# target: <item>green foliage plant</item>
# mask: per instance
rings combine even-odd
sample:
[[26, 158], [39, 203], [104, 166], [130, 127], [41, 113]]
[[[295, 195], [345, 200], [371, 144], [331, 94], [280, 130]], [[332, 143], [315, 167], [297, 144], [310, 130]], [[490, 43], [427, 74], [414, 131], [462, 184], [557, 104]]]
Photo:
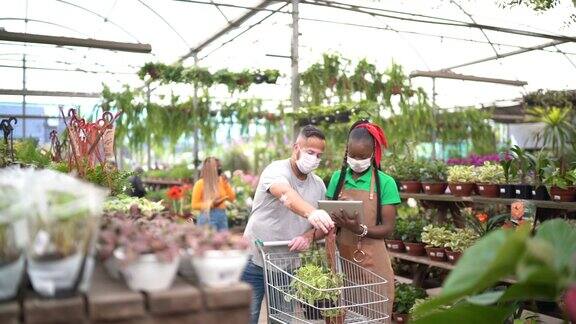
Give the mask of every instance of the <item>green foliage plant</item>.
[[402, 283], [395, 283], [395, 295], [393, 308], [393, 312], [399, 314], [408, 314], [418, 299], [423, 299], [428, 297], [425, 290], [419, 287], [414, 286], [410, 284]]
[[430, 224], [423, 228], [421, 236], [422, 243], [425, 243], [428, 247], [442, 248], [446, 246], [450, 242], [452, 238], [452, 231], [444, 227]]
[[448, 168], [448, 179], [447, 177], [449, 183], [474, 183], [476, 179], [475, 167], [473, 166], [459, 165], [455, 165]]
[[489, 184], [506, 184], [506, 179], [504, 175], [504, 171], [503, 167], [499, 164], [491, 163], [487, 161], [481, 166], [477, 167], [475, 171], [476, 173], [476, 183]]
[[445, 245], [445, 247], [450, 249], [455, 252], [462, 252], [471, 246], [475, 243], [479, 236], [474, 230], [466, 228], [462, 229], [458, 228], [450, 234], [452, 235], [449, 241]]
[[435, 183], [441, 183], [447, 181], [447, 172], [448, 168], [446, 164], [442, 161], [438, 160], [430, 160], [432, 161], [427, 161], [423, 163], [423, 167], [421, 168], [420, 173], [421, 174], [420, 179], [422, 182]]

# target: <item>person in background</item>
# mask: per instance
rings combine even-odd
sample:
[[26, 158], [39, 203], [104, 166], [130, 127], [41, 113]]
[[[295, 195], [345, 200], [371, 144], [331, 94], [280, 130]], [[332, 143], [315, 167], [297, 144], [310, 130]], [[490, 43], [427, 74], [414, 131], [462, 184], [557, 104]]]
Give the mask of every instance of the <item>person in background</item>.
[[363, 202], [363, 221], [359, 222], [357, 215], [347, 215], [344, 211], [331, 214], [336, 226], [340, 229], [337, 236], [337, 245], [340, 255], [379, 275], [387, 280], [386, 295], [389, 300], [385, 306], [388, 314], [392, 314], [392, 307], [394, 299], [394, 275], [385, 244], [384, 238], [394, 231], [396, 212], [396, 205], [401, 202], [397, 187], [393, 178], [379, 169], [382, 155], [382, 148], [387, 148], [387, 140], [382, 130], [378, 125], [363, 121], [359, 121], [352, 126], [348, 138], [346, 152], [341, 170], [334, 172], [327, 190], [327, 198], [334, 200], [354, 200]]
[[[325, 186], [322, 180], [312, 172], [320, 165], [321, 158], [325, 148], [325, 136], [320, 130], [313, 126], [304, 126], [300, 132], [293, 146], [291, 158], [273, 162], [264, 169], [258, 182], [252, 206], [252, 211], [243, 236], [251, 243], [249, 252], [251, 257], [242, 275], [242, 280], [252, 286], [253, 292], [251, 306], [251, 324], [257, 324], [259, 318], [261, 305], [265, 292], [265, 285], [262, 259], [254, 240], [271, 241], [291, 241], [288, 245], [291, 251], [304, 251], [308, 248], [312, 240], [324, 235], [334, 227], [334, 223], [326, 211], [318, 209], [318, 201], [325, 198]], [[319, 231], [311, 230], [312, 226]]]
[[209, 224], [214, 229], [218, 231], [223, 231], [228, 230], [228, 220], [225, 210], [227, 201], [234, 202], [236, 198], [236, 194], [226, 178], [222, 174], [222, 167], [220, 161], [214, 157], [207, 157], [204, 161], [201, 173], [201, 178], [194, 184], [192, 192], [192, 202], [191, 206], [193, 210], [199, 210], [201, 213], [197, 220], [197, 224], [201, 226]]
[[145, 197], [146, 193], [146, 190], [143, 184], [141, 177], [143, 175], [144, 171], [141, 167], [137, 167], [134, 172], [134, 175], [130, 178], [131, 188], [130, 192], [130, 196], [135, 197], [141, 198]]

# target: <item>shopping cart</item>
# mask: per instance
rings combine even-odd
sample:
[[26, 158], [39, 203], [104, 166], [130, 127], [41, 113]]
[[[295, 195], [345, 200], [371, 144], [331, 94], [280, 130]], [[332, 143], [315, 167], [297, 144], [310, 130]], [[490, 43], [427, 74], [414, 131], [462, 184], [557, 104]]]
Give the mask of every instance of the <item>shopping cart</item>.
[[[388, 323], [390, 317], [387, 313], [387, 304], [389, 300], [386, 292], [387, 280], [351, 261], [345, 259], [336, 254], [335, 270], [343, 277], [342, 286], [330, 289], [318, 289], [302, 281], [293, 275], [305, 262], [301, 254], [287, 251], [288, 241], [263, 242], [256, 241], [263, 258], [264, 262], [268, 318], [268, 323], [325, 323], [323, 316], [328, 311], [340, 310], [345, 316], [344, 323]], [[335, 292], [339, 297], [337, 303], [324, 302], [311, 304], [299, 297], [294, 288], [296, 282], [320, 293], [329, 292]]]

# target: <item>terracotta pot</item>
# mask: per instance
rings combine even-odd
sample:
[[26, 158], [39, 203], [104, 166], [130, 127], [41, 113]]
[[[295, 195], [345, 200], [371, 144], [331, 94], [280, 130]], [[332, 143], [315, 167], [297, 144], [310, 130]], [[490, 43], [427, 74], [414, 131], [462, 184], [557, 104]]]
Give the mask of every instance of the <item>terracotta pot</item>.
[[472, 193], [474, 189], [475, 185], [474, 183], [449, 183], [449, 187], [451, 192], [454, 196], [462, 197], [466, 197], [471, 196]]
[[400, 181], [401, 186], [400, 187], [401, 191], [407, 193], [420, 193], [422, 189], [422, 184], [418, 181]]
[[446, 253], [447, 259], [449, 263], [454, 264], [458, 261], [462, 254], [462, 252], [457, 252], [450, 250], [446, 249]]
[[409, 315], [407, 314], [403, 314], [393, 313], [392, 316], [393, 320], [397, 323], [408, 323], [409, 319]]
[[408, 255], [417, 256], [422, 256], [426, 254], [425, 247], [426, 246], [422, 243], [414, 243], [404, 242], [406, 249]]
[[346, 313], [345, 312], [340, 315], [332, 317], [329, 317], [325, 318], [325, 323], [328, 324], [344, 324], [346, 315]]
[[405, 252], [405, 247], [404, 243], [400, 240], [387, 240], [389, 239], [385, 240], [387, 249], [390, 251], [397, 252]]
[[500, 198], [515, 198], [514, 185], [512, 184], [503, 184], [505, 185], [500, 185]]
[[539, 186], [533, 189], [532, 194], [534, 200], [550, 200], [551, 198], [546, 187], [542, 185]]
[[422, 183], [423, 188], [425, 193], [431, 195], [439, 195], [444, 194], [448, 185], [447, 183]]
[[403, 89], [399, 86], [392, 86], [391, 91], [392, 94], [396, 95], [401, 94], [402, 90]]
[[552, 200], [556, 201], [565, 202], [571, 202], [576, 201], [576, 187], [568, 187], [564, 189], [557, 187], [551, 187], [550, 191], [550, 195], [552, 199]]
[[478, 192], [480, 196], [485, 197], [496, 198], [500, 196], [500, 194], [499, 185], [495, 184], [491, 184], [482, 183], [478, 184], [477, 185]]
[[446, 260], [446, 253], [445, 248], [429, 247], [425, 247], [426, 251], [429, 258], [433, 261], [438, 261], [442, 262]]
[[531, 185], [523, 184], [518, 184], [520, 185], [515, 185], [514, 190], [515, 194], [515, 198], [522, 199], [532, 199], [532, 192], [533, 188]]

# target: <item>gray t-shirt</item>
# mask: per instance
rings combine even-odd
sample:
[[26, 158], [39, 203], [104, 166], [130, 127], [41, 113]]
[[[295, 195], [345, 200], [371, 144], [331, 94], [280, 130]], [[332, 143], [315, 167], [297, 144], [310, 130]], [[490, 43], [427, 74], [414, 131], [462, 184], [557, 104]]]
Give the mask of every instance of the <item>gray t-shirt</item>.
[[268, 191], [273, 184], [285, 183], [290, 185], [302, 198], [316, 208], [319, 200], [325, 199], [326, 188], [322, 180], [311, 172], [305, 180], [298, 179], [291, 169], [290, 160], [281, 160], [273, 162], [265, 168], [261, 175], [255, 194], [251, 213], [244, 234], [251, 244], [250, 251], [253, 261], [256, 265], [263, 266], [263, 261], [260, 252], [253, 241], [258, 239], [265, 241], [281, 241], [290, 240], [304, 233], [312, 227], [308, 220], [292, 212], [277, 198]]

